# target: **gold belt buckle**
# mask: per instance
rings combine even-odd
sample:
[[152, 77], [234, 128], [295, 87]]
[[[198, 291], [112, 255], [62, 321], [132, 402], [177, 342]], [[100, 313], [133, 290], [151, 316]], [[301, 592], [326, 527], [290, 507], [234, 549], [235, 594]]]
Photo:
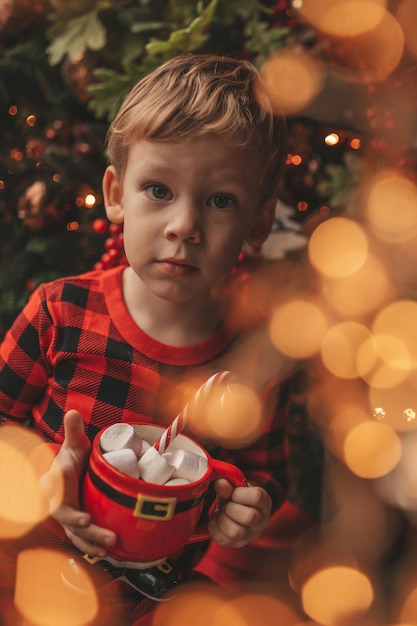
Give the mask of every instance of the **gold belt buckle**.
[[174, 514], [177, 502], [177, 498], [173, 497], [169, 498], [162, 498], [147, 496], [139, 492], [133, 514], [134, 517], [163, 521], [171, 520]]

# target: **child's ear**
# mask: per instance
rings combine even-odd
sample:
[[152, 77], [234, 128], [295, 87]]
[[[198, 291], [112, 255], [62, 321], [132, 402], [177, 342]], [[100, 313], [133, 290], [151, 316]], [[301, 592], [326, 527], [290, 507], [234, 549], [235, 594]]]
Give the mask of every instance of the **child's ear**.
[[105, 171], [103, 176], [102, 187], [106, 214], [109, 220], [114, 223], [119, 224], [123, 223], [124, 218], [123, 199], [123, 193], [122, 186], [114, 166], [108, 166]]
[[255, 217], [245, 241], [254, 248], [259, 248], [265, 241], [269, 235], [272, 229], [275, 217], [275, 214], [277, 199], [274, 197], [268, 199], [261, 209], [260, 209]]

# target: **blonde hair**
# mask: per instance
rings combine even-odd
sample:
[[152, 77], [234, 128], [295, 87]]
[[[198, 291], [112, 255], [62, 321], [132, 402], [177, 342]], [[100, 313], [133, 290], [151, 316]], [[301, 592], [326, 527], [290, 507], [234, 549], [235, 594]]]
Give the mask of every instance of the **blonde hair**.
[[267, 198], [276, 194], [279, 177], [285, 155], [285, 120], [273, 113], [271, 105], [262, 85], [258, 72], [250, 62], [211, 54], [184, 54], [169, 60], [138, 82], [126, 98], [108, 131], [107, 142], [109, 162], [114, 165], [120, 177], [124, 175], [129, 147], [133, 141], [148, 140], [180, 142], [193, 136], [215, 134], [225, 137], [233, 145], [257, 150], [264, 175], [260, 182], [263, 196]]

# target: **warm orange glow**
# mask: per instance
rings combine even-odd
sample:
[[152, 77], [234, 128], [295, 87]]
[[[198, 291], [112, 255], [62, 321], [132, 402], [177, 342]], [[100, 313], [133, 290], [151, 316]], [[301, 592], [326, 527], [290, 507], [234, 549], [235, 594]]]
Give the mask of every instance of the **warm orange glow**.
[[[343, 37], [341, 41], [343, 52], [340, 56], [340, 63], [350, 70], [349, 77], [353, 80], [357, 80], [367, 83], [383, 81], [397, 68], [402, 58], [404, 50], [404, 33], [398, 21], [390, 11], [381, 9], [378, 22], [373, 29], [348, 38]], [[367, 3], [358, 1], [346, 3], [363, 6]], [[357, 15], [362, 18], [361, 11]], [[335, 56], [337, 52], [335, 47]]]
[[369, 421], [356, 426], [346, 437], [344, 451], [346, 464], [352, 472], [361, 477], [369, 479], [377, 478], [389, 473], [397, 464], [400, 460], [402, 451], [400, 439], [390, 426], [379, 422]]
[[412, 55], [417, 57], [417, 40], [416, 35], [417, 13], [417, 3], [413, 0], [400, 0], [396, 13], [396, 17], [404, 33], [405, 39], [405, 45], [407, 49]]
[[367, 201], [366, 214], [373, 232], [381, 239], [388, 242], [402, 242], [412, 238], [417, 232], [417, 186], [407, 179], [395, 174], [385, 174], [372, 185]]
[[360, 347], [357, 354], [357, 366], [359, 375], [372, 387], [381, 388], [391, 388], [397, 386], [404, 381], [411, 369], [412, 363], [410, 355], [406, 345], [396, 337], [388, 334], [375, 334], [364, 341]]
[[0, 482], [0, 538], [7, 538], [22, 536], [48, 515], [49, 511], [45, 502], [39, 486], [39, 467], [37, 455], [39, 449], [43, 457], [42, 462], [49, 466], [53, 459], [53, 455], [41, 438], [32, 431], [22, 427], [5, 425], [0, 428], [0, 473], [3, 478]]
[[324, 221], [315, 229], [310, 238], [308, 246], [308, 253], [310, 261], [315, 269], [326, 276], [335, 277], [346, 276], [356, 271], [365, 263], [368, 253], [368, 239], [362, 227], [356, 221], [342, 217], [336, 217]]
[[[262, 432], [262, 409], [260, 400], [256, 393], [248, 387], [237, 383], [214, 387], [207, 399], [207, 404], [204, 412], [205, 430], [207, 435], [219, 444], [223, 444], [230, 448], [240, 448], [258, 439]], [[202, 413], [195, 418], [201, 419]]]
[[329, 626], [342, 622], [344, 617], [354, 614], [363, 614], [367, 612], [371, 605], [374, 595], [372, 586], [368, 578], [361, 572], [351, 568], [337, 566], [323, 569], [312, 576], [303, 586], [301, 597], [304, 611], [312, 618], [324, 625]]
[[270, 332], [271, 340], [274, 346], [283, 353], [294, 358], [303, 358], [311, 356], [319, 351], [323, 337], [327, 330], [327, 321], [326, 317], [318, 305], [311, 301], [298, 299], [290, 301], [278, 307], [271, 318], [270, 327]]
[[15, 604], [21, 615], [29, 621], [32, 626], [85, 626], [96, 616], [98, 609], [97, 597], [92, 583], [84, 570], [80, 568], [74, 559], [65, 554], [50, 550], [35, 549], [21, 551], [18, 556], [15, 595]]
[[303, 48], [290, 49], [288, 47], [277, 52], [266, 61], [262, 67], [260, 72], [270, 99], [277, 113], [284, 115], [292, 115], [300, 112], [319, 94], [324, 82], [324, 66], [319, 60], [308, 55]]
[[300, 7], [300, 12], [304, 19], [322, 31], [332, 35], [347, 37], [364, 33], [376, 27], [382, 18], [387, 0], [303, 0]]
[[359, 269], [349, 275], [336, 278], [325, 278], [322, 282], [322, 295], [339, 315], [345, 318], [355, 318], [369, 314], [385, 304], [392, 291], [392, 287], [386, 272], [379, 258], [369, 253], [364, 263]]
[[213, 623], [226, 626], [278, 626], [294, 626], [299, 623], [296, 612], [281, 599], [261, 593], [253, 593], [249, 592], [221, 605], [216, 613]]
[[372, 329], [375, 334], [386, 334], [397, 338], [406, 347], [411, 360], [410, 364], [413, 368], [417, 368], [417, 326], [416, 322], [417, 316], [417, 302], [413, 300], [403, 299], [391, 303], [382, 309], [375, 318]]
[[357, 364], [357, 351], [364, 341], [369, 338], [370, 332], [364, 325], [354, 322], [349, 321], [336, 324], [327, 331], [323, 338], [321, 346], [321, 356], [323, 363], [331, 373], [342, 378], [354, 378], [358, 377]]
[[325, 433], [325, 441], [326, 445], [339, 459], [344, 460], [345, 456], [345, 442], [350, 433], [358, 426], [369, 421], [369, 416], [363, 408], [352, 399], [337, 403], [333, 408], [331, 418]]
[[413, 581], [415, 585], [409, 592], [406, 599], [403, 604], [400, 614], [401, 623], [397, 626], [414, 626], [416, 622], [415, 617], [417, 613], [417, 582]]
[[[197, 624], [200, 626], [213, 626], [216, 622], [215, 616], [228, 599], [227, 594], [219, 587], [206, 583], [193, 583], [183, 585], [179, 588], [175, 597], [168, 602], [162, 602], [156, 604], [154, 623], [157, 624], [161, 623], [165, 626], [183, 626], [191, 624]], [[231, 626], [243, 626], [240, 622], [234, 624], [232, 621]], [[236, 611], [234, 617], [239, 617]]]
[[356, 150], [360, 148], [361, 146], [361, 141], [359, 138], [355, 138], [351, 140], [350, 145], [352, 149]]

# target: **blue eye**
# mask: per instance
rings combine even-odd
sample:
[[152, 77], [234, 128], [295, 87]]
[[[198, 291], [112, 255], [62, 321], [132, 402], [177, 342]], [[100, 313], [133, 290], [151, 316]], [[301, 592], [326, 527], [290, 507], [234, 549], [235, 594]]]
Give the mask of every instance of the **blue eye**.
[[236, 201], [231, 197], [225, 194], [216, 194], [209, 199], [209, 204], [217, 209], [222, 210], [226, 210], [232, 208], [236, 205]]
[[157, 184], [150, 184], [144, 189], [152, 199], [157, 200], [164, 200], [171, 199], [172, 195], [168, 188], [163, 185]]

